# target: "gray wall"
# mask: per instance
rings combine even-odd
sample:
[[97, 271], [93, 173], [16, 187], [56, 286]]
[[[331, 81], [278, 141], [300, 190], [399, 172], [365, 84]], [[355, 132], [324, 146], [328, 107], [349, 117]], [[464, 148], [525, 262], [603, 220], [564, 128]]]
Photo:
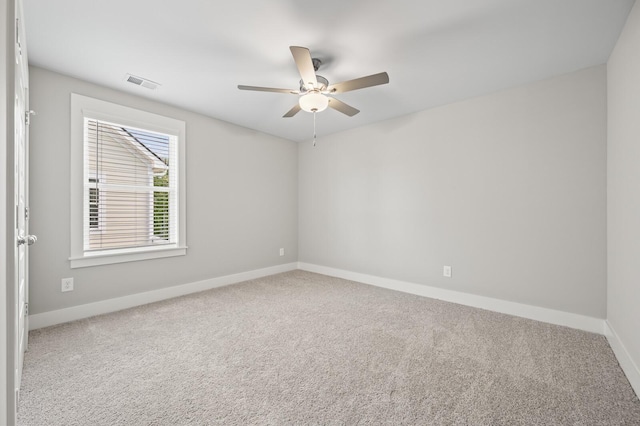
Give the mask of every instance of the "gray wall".
[[[316, 149], [309, 142], [299, 146], [299, 261], [433, 286], [601, 318], [606, 314], [606, 69], [604, 65], [329, 136], [320, 135]], [[442, 265], [452, 265], [453, 278], [442, 278]]]
[[640, 59], [640, 4], [636, 3], [629, 16], [626, 25], [608, 62], [608, 251], [608, 274], [607, 313], [608, 321], [615, 331], [634, 362], [637, 369], [640, 364], [640, 186]]
[[[306, 262], [603, 318], [606, 310], [606, 68], [598, 67], [328, 136], [320, 136], [317, 147], [287, 141], [37, 68], [31, 68], [31, 105], [38, 113], [31, 128], [31, 230], [40, 240], [31, 250], [31, 313], [37, 313], [299, 260]], [[187, 121], [188, 255], [183, 257], [69, 270], [69, 93], [79, 93]], [[60, 293], [60, 278], [74, 276], [76, 291]], [[442, 265], [453, 266], [453, 278], [442, 278]], [[286, 257], [278, 257], [278, 247], [286, 247]]]
[[[293, 142], [263, 134], [203, 116], [34, 67], [31, 71], [31, 108], [38, 112], [31, 127], [31, 231], [38, 236], [38, 243], [32, 247], [30, 263], [30, 313], [34, 314], [141, 292], [297, 261], [297, 145]], [[93, 97], [186, 121], [187, 136], [187, 256], [78, 269], [69, 269], [70, 233], [69, 209], [70, 92]], [[75, 292], [60, 293], [60, 280], [65, 277], [75, 277]], [[279, 257], [279, 247], [285, 247], [286, 256]]]

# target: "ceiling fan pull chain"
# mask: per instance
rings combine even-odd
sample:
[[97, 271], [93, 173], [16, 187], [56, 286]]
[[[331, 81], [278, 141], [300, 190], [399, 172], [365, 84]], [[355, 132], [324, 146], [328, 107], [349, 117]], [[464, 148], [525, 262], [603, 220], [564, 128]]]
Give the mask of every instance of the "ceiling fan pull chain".
[[313, 141], [313, 145], [315, 148], [316, 144], [316, 111], [313, 111], [314, 126]]

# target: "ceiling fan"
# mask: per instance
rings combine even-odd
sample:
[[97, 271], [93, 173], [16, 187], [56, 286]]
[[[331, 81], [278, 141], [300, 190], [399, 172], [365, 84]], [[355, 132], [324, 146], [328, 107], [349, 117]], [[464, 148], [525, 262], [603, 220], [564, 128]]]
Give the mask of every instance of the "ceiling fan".
[[333, 97], [333, 95], [355, 90], [389, 83], [389, 75], [384, 72], [330, 85], [328, 79], [315, 74], [322, 62], [316, 58], [312, 58], [308, 48], [296, 46], [289, 46], [301, 77], [299, 89], [285, 89], [239, 85], [237, 89], [246, 90], [273, 92], [299, 95], [298, 103], [282, 117], [289, 118], [294, 116], [301, 110], [315, 113], [325, 110], [328, 106], [351, 117], [357, 114], [359, 110]]

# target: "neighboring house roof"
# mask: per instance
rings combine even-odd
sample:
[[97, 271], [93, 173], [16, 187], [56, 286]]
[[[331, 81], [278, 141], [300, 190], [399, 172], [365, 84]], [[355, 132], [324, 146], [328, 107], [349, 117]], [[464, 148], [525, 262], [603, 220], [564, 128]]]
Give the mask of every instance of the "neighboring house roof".
[[113, 139], [117, 141], [127, 148], [135, 156], [142, 161], [147, 163], [152, 167], [154, 175], [162, 175], [167, 171], [169, 167], [161, 158], [135, 137], [125, 128], [101, 122], [101, 126], [109, 128]]

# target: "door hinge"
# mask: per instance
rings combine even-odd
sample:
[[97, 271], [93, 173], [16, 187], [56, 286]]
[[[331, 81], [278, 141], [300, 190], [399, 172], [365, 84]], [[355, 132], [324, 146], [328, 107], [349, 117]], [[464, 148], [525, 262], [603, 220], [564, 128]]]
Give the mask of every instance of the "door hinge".
[[36, 112], [32, 110], [27, 110], [29, 111], [25, 111], [25, 125], [29, 126], [30, 124], [31, 119], [30, 116], [32, 115], [36, 115]]
[[[17, 46], [17, 49], [19, 56], [22, 56], [22, 52], [20, 36], [20, 24], [19, 19], [16, 19], [16, 37], [15, 42]], [[19, 62], [18, 57], [15, 58], [17, 65]]]
[[29, 207], [25, 207], [25, 220], [29, 221], [29, 213], [30, 215]]
[[29, 305], [27, 302], [25, 305], [25, 317], [28, 317], [29, 311]]

